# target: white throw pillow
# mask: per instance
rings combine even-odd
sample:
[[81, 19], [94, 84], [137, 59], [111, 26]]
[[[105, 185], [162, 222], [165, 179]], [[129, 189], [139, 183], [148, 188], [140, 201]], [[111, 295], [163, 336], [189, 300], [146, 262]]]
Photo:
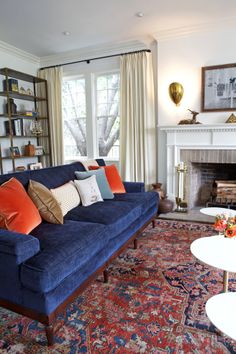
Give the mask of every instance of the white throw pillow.
[[99, 201], [103, 201], [96, 179], [95, 175], [83, 180], [74, 180], [74, 182], [79, 192], [83, 206], [88, 206]]
[[51, 191], [53, 195], [59, 204], [61, 208], [63, 216], [65, 216], [70, 210], [74, 208], [80, 204], [80, 197], [76, 187], [73, 181], [71, 181], [57, 188], [53, 189], [51, 189]]

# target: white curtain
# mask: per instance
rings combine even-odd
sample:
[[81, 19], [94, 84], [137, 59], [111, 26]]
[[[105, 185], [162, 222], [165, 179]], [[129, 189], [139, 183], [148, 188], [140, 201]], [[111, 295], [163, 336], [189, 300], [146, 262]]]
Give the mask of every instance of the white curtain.
[[147, 52], [141, 52], [139, 53], [129, 54], [121, 57], [121, 82], [120, 89], [121, 95], [120, 148], [121, 173], [123, 180], [129, 181], [144, 182], [148, 190], [151, 184], [156, 182], [156, 126], [155, 115], [154, 92], [154, 82], [151, 53]]
[[64, 157], [63, 134], [62, 107], [62, 70], [61, 66], [56, 68], [52, 68], [40, 70], [38, 75], [39, 77], [47, 80], [48, 94], [49, 119], [50, 125], [51, 148], [52, 152], [52, 165], [59, 165], [64, 163]]

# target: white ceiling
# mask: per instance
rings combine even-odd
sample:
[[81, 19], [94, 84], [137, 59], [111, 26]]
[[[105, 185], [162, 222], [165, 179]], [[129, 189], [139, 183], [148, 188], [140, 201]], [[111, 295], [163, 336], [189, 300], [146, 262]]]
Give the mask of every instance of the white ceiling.
[[[163, 30], [214, 22], [232, 20], [236, 13], [236, 0], [63, 0], [2, 0], [0, 4], [0, 40], [40, 57], [85, 47], [94, 46], [131, 39], [136, 39], [140, 36], [148, 35]], [[139, 18], [134, 16], [139, 11], [143, 12], [145, 17]], [[71, 36], [63, 36], [62, 31], [71, 31]]]

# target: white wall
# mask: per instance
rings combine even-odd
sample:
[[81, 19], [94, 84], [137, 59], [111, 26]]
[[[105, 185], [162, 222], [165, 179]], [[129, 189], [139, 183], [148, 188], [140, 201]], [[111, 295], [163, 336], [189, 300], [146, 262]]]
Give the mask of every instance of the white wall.
[[[158, 70], [157, 74], [158, 94], [158, 126], [169, 125], [176, 125], [180, 119], [187, 118], [192, 118], [187, 109], [195, 110], [200, 112], [201, 106], [201, 67], [206, 66], [232, 63], [236, 62], [234, 39], [236, 36], [236, 30], [226, 30], [197, 33], [188, 36], [184, 38], [176, 38], [158, 41], [157, 48], [157, 64]], [[159, 132], [158, 135], [158, 181], [165, 184], [166, 176], [165, 167], [166, 155], [164, 147], [165, 143], [165, 136]], [[199, 121], [204, 124], [215, 124], [225, 122], [232, 112], [202, 112], [197, 116]], [[180, 82], [184, 88], [184, 95], [179, 107], [176, 107], [169, 97], [168, 89], [169, 84], [174, 81]]]
[[[176, 38], [158, 42], [158, 71], [157, 75], [158, 87], [158, 125], [176, 125], [180, 119], [187, 118], [191, 118], [191, 114], [187, 112], [188, 107], [193, 110], [200, 111], [201, 97], [201, 67], [205, 66], [232, 63], [236, 62], [234, 39], [236, 36], [236, 30], [230, 30], [218, 31], [194, 34], [185, 38]], [[231, 112], [203, 112], [198, 115], [199, 121], [206, 124], [224, 123], [229, 116]], [[176, 107], [169, 97], [168, 90], [169, 84], [174, 81], [182, 83], [184, 90], [184, 96], [179, 107]]]
[[[37, 71], [39, 67], [39, 57], [38, 59], [32, 55], [28, 55], [22, 51], [17, 51], [19, 50], [13, 51], [14, 50], [3, 49], [1, 46], [1, 41], [0, 44], [0, 68], [6, 67], [32, 75], [36, 75]], [[19, 53], [19, 55], [16, 54]]]

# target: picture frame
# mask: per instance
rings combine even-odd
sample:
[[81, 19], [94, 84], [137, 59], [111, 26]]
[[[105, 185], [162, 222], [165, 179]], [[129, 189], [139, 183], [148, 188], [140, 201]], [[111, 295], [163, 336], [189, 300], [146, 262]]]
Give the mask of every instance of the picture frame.
[[12, 146], [14, 147], [10, 147], [10, 151], [12, 156], [17, 157], [21, 156], [20, 151], [18, 146]]
[[44, 155], [44, 150], [43, 146], [35, 146], [35, 156], [39, 156]]
[[29, 165], [30, 170], [36, 170], [44, 168], [43, 167], [41, 162], [37, 162], [39, 163], [33, 163]]
[[201, 107], [202, 112], [227, 111], [236, 111], [236, 63], [234, 64], [230, 64], [210, 66], [202, 67], [202, 92]]

